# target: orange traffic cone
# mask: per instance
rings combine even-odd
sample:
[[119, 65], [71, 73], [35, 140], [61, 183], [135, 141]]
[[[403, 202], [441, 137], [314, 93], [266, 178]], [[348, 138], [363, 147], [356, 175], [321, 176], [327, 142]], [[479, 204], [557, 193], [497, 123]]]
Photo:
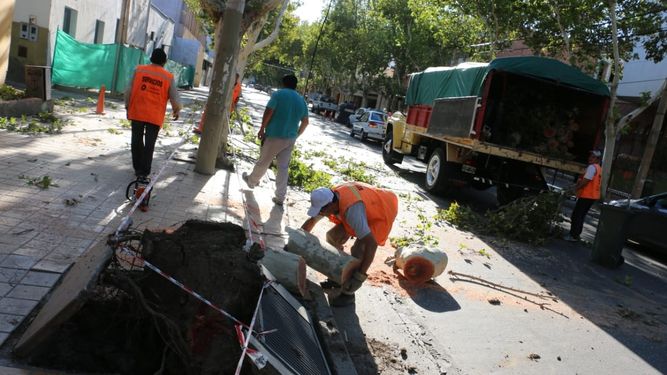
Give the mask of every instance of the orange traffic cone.
[[204, 123], [205, 117], [205, 111], [204, 111], [201, 118], [197, 128], [192, 131], [197, 134], [202, 134], [203, 130]]
[[104, 114], [104, 110], [105, 90], [105, 85], [101, 85], [99, 92], [97, 105], [95, 114]]

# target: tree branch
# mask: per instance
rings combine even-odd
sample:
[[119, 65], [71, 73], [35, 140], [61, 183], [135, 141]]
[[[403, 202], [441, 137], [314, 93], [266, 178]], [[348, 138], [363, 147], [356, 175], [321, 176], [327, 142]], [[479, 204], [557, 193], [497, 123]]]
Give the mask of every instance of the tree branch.
[[289, 0], [282, 0], [283, 2], [282, 8], [280, 10], [278, 15], [277, 15], [273, 30], [270, 35], [255, 44], [254, 48], [252, 52], [256, 51], [265, 47], [272, 43], [277, 37], [279, 33], [280, 27], [289, 2]]

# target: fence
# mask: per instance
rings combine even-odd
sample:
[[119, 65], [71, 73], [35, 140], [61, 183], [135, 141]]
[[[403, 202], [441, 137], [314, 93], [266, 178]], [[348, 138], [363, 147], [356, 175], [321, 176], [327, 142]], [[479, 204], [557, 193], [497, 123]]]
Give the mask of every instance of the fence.
[[[52, 83], [64, 86], [86, 88], [98, 88], [103, 84], [114, 91], [124, 91], [128, 84], [134, 69], [137, 65], [149, 63], [149, 58], [141, 50], [117, 44], [91, 44], [79, 42], [63, 31], [59, 30], [57, 32], [52, 68]], [[174, 79], [179, 87], [192, 87], [194, 69], [190, 66], [186, 67], [173, 61], [169, 61], [164, 67], [174, 75]]]

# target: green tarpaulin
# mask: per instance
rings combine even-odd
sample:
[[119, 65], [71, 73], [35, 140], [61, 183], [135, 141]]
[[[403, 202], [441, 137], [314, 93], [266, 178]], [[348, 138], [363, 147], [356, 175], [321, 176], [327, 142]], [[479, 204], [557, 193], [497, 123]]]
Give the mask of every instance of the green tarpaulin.
[[495, 59], [490, 63], [464, 63], [454, 67], [429, 68], [422, 72], [412, 74], [405, 101], [409, 105], [421, 104], [432, 105], [434, 99], [439, 98], [470, 96], [480, 96], [483, 82], [488, 72], [493, 70], [507, 72], [519, 75], [539, 78], [574, 87], [600, 96], [609, 96], [609, 90], [605, 84], [560, 61], [548, 58], [530, 56], [526, 57], [512, 57]]
[[[117, 67], [118, 71], [115, 91], [124, 91], [128, 84], [134, 70], [137, 65], [150, 63], [149, 59], [141, 50], [115, 44], [91, 44], [79, 42], [63, 31], [58, 30], [52, 67], [52, 82], [61, 86], [88, 88], [99, 88], [103, 83], [108, 90], [112, 89], [117, 56], [120, 52]], [[187, 67], [169, 60], [165, 67], [173, 74], [175, 81], [179, 87], [191, 87], [194, 76], [194, 70], [191, 66]]]

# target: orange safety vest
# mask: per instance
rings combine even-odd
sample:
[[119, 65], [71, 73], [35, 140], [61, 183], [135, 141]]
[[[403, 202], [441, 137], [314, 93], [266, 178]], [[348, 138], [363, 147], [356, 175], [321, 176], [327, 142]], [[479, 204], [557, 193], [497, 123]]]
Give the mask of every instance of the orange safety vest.
[[351, 236], [356, 236], [355, 232], [345, 220], [345, 215], [348, 208], [353, 204], [360, 201], [364, 203], [369, 227], [371, 232], [379, 245], [384, 245], [390, 233], [393, 223], [398, 211], [398, 198], [393, 192], [375, 187], [359, 182], [350, 182], [334, 187], [333, 191], [338, 194], [339, 202], [339, 215], [329, 215], [330, 221], [343, 225], [347, 233]]
[[137, 66], [134, 76], [128, 109], [128, 119], [132, 120], [145, 122], [162, 127], [165, 115], [167, 102], [169, 99], [169, 90], [173, 77], [172, 73], [155, 64]]
[[[589, 182], [582, 188], [578, 192], [578, 197], [581, 198], [598, 200], [600, 198], [601, 182], [601, 166], [598, 164], [593, 164], [596, 170], [595, 174], [592, 180]], [[583, 175], [579, 179], [580, 182], [584, 178]]]
[[230, 113], [234, 111], [237, 102], [240, 96], [241, 92], [241, 84], [237, 82], [233, 89], [232, 102], [230, 108]]

